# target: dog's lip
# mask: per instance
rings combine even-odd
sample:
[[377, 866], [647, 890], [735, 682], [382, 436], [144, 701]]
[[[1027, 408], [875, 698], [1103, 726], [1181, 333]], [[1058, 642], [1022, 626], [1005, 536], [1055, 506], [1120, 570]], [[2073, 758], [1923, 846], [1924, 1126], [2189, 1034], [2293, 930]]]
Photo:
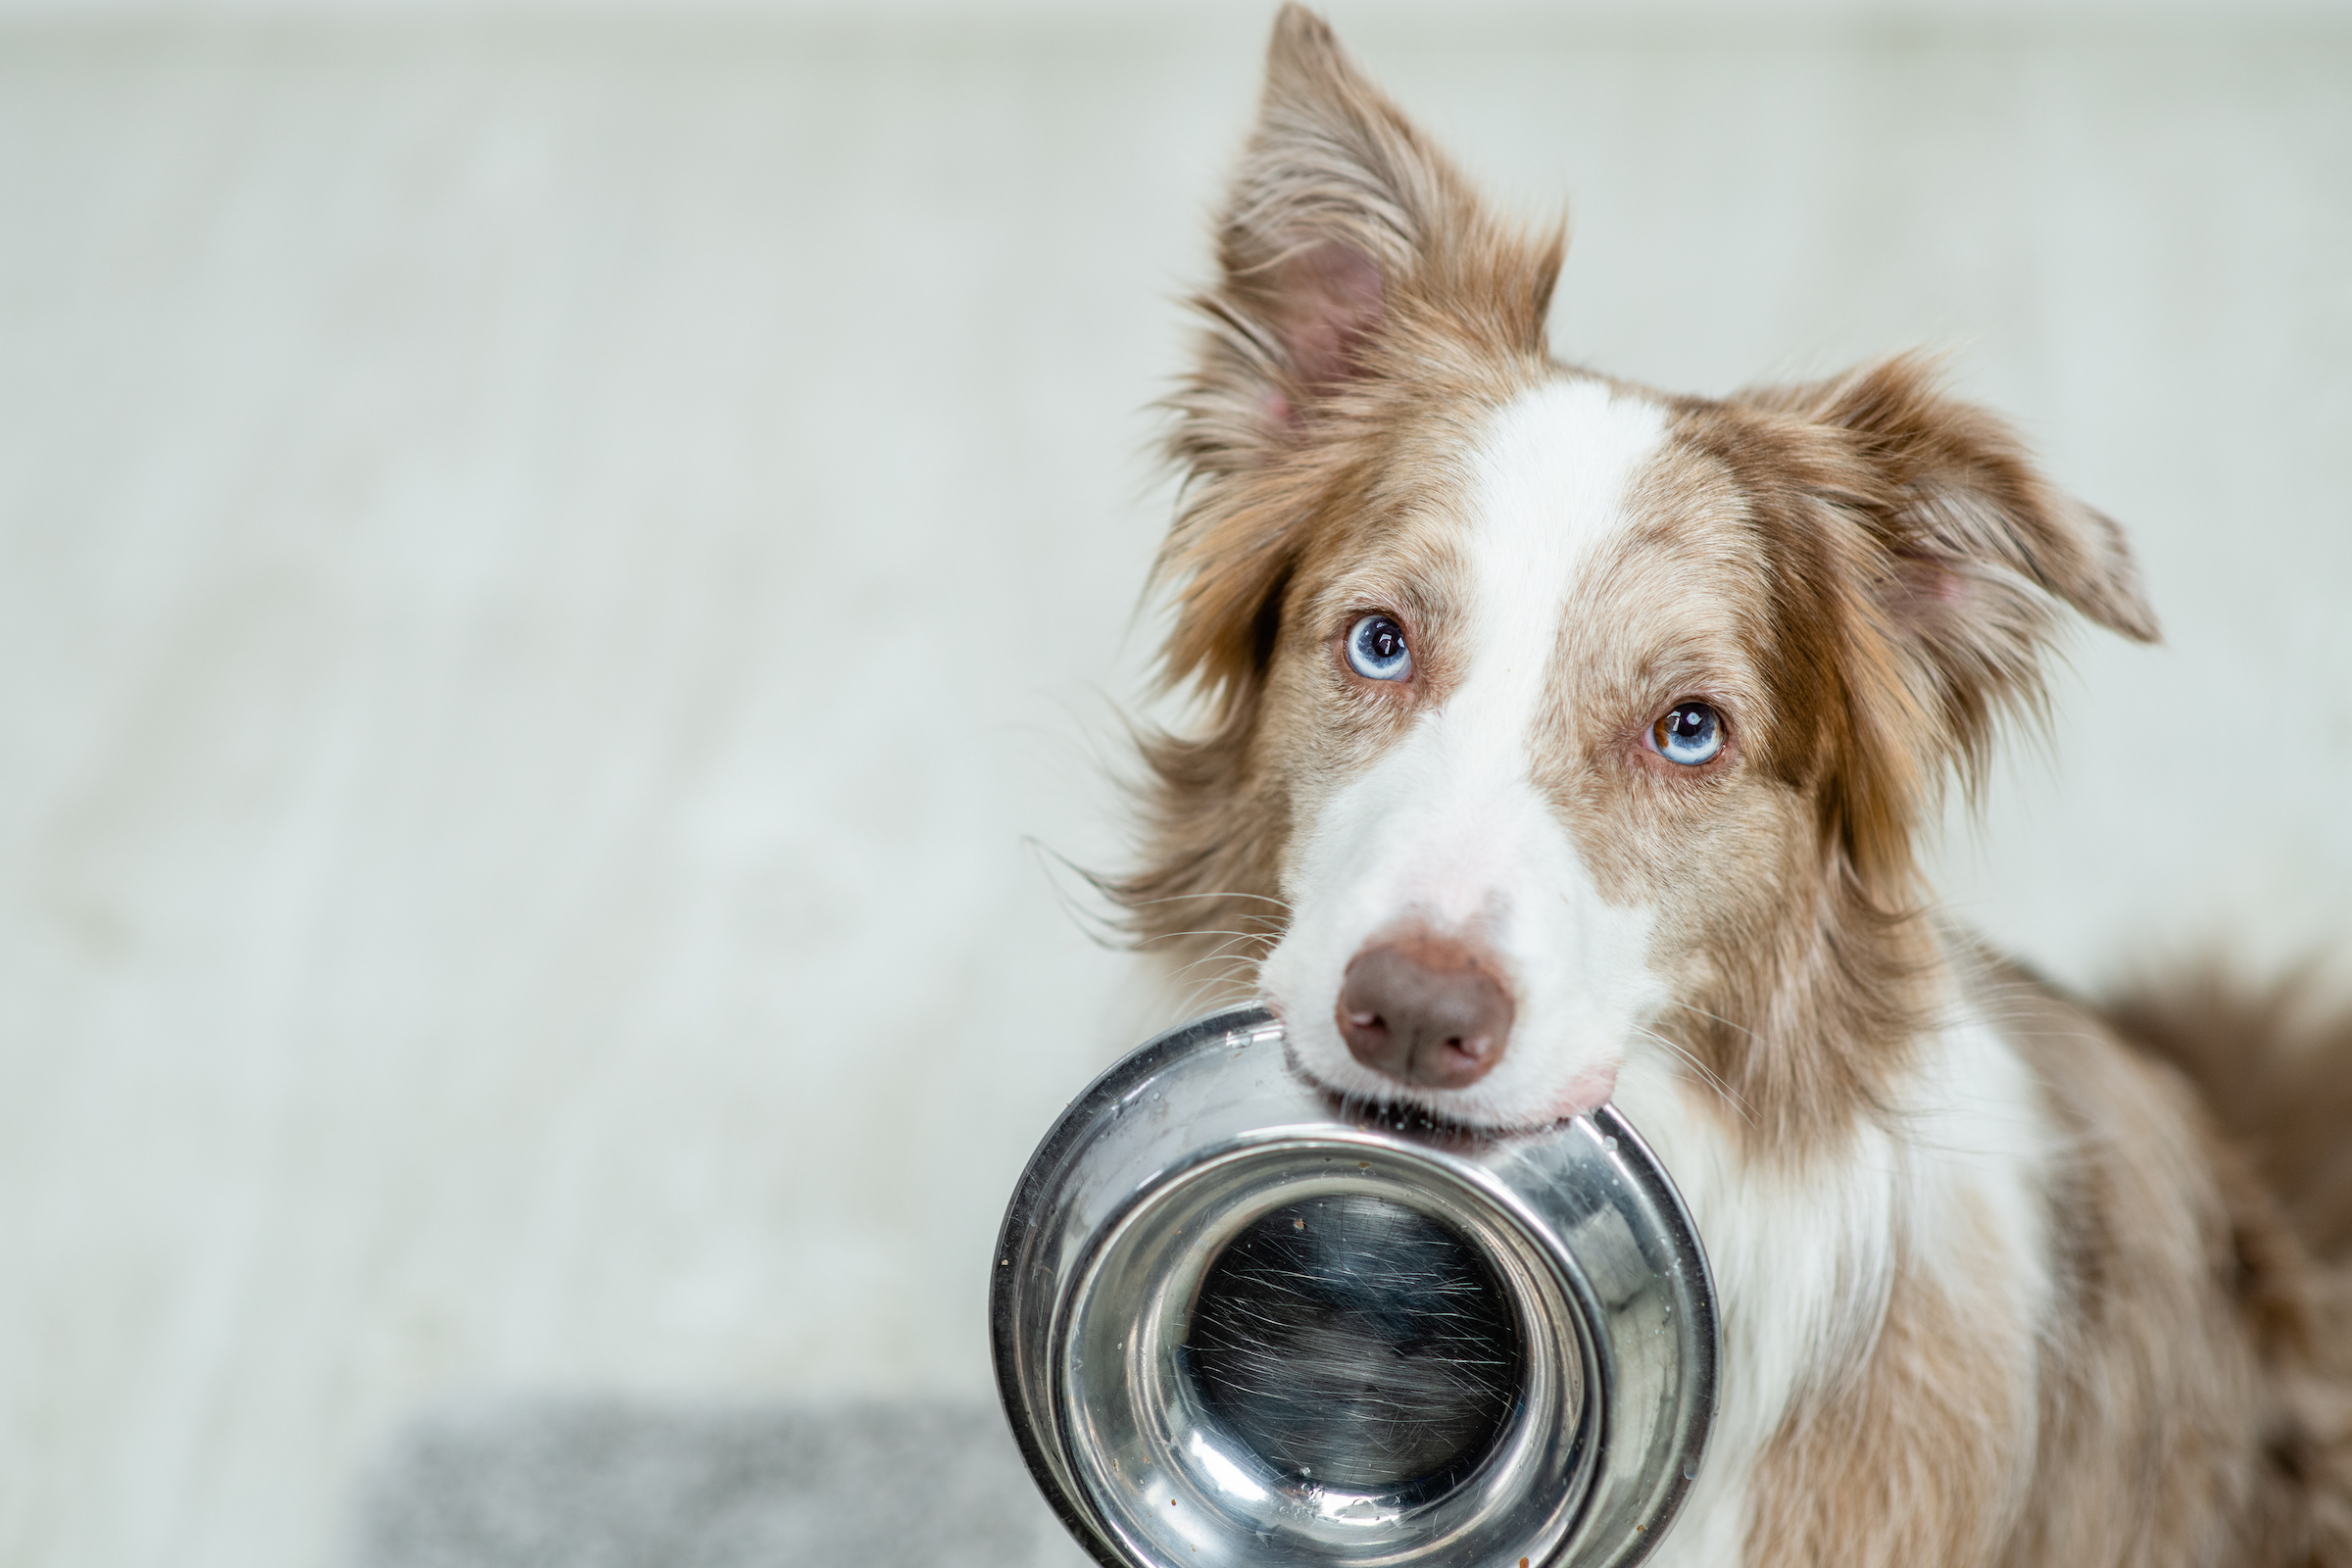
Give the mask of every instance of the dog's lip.
[[1506, 1132], [1539, 1130], [1534, 1128], [1497, 1128], [1465, 1121], [1409, 1101], [1372, 1100], [1336, 1090], [1301, 1071], [1300, 1076], [1322, 1101], [1334, 1120], [1350, 1123], [1361, 1129], [1375, 1128], [1407, 1133], [1439, 1147], [1466, 1150], [1490, 1142]]
[[1562, 1093], [1559, 1102], [1562, 1120], [1592, 1111], [1612, 1099], [1622, 1064], [1611, 1062], [1585, 1069], [1573, 1078]]

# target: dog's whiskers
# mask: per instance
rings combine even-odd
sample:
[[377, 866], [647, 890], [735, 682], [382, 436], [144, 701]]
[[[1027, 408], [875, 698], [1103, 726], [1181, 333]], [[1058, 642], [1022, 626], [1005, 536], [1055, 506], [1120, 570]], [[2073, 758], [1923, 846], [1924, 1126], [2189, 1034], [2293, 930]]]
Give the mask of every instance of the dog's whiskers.
[[1687, 1064], [1695, 1074], [1744, 1120], [1752, 1127], [1757, 1125], [1751, 1108], [1723, 1079], [1686, 1047], [1655, 1030], [1636, 1025], [1636, 1032], [1647, 1039], [1664, 1047]]
[[1170, 978], [1179, 980], [1205, 965], [1219, 963], [1226, 965], [1228, 973], [1237, 970], [1247, 969], [1254, 966], [1254, 960], [1248, 956], [1226, 952], [1219, 948], [1174, 970]]
[[1208, 965], [1222, 965], [1218, 970], [1192, 986], [1179, 1005], [1188, 1013], [1197, 1009], [1203, 1000], [1219, 992], [1250, 984], [1250, 976], [1258, 960], [1254, 956], [1231, 951], [1237, 942], [1269, 940], [1259, 934], [1203, 931], [1170, 935], [1220, 936], [1227, 938], [1205, 954], [1172, 971], [1170, 979], [1180, 981]]
[[1233, 931], [1210, 928], [1160, 933], [1143, 940], [1138, 946], [1147, 946], [1155, 943], [1201, 937], [1223, 937], [1233, 941], [1263, 943], [1270, 948], [1278, 939], [1269, 934], [1260, 932]]
[[1190, 900], [1250, 900], [1273, 905], [1287, 914], [1296, 911], [1290, 902], [1279, 897], [1237, 891], [1209, 891], [1170, 895], [1149, 900], [1134, 901], [1131, 906], [1138, 908]]
[[[1250, 961], [1240, 956], [1221, 956], [1228, 968], [1218, 974], [1197, 983], [1187, 992], [1179, 1009], [1189, 1015], [1200, 1009], [1203, 1002], [1225, 990], [1249, 985]], [[1212, 955], [1185, 968], [1189, 970], [1219, 959], [1220, 956]]]
[[1677, 1002], [1670, 1004], [1683, 1010], [1690, 1011], [1746, 1036], [1752, 1040], [1760, 1038], [1755, 1030], [1739, 1024], [1707, 1010], [1686, 1003]]
[[1099, 893], [1111, 895], [1104, 879], [1080, 866], [1034, 836], [1024, 835], [1020, 843], [1040, 859], [1047, 884], [1058, 907], [1088, 941], [1110, 952], [1131, 948], [1115, 917], [1085, 908], [1044, 862], [1048, 859], [1074, 874]]

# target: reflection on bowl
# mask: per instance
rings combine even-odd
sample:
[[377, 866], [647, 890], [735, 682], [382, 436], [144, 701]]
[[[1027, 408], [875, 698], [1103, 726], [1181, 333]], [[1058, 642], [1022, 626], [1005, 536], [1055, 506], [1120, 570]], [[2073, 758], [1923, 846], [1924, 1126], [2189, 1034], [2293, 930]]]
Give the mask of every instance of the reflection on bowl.
[[1439, 1219], [1389, 1198], [1331, 1193], [1274, 1208], [1233, 1237], [1207, 1265], [1181, 1348], [1188, 1370], [1228, 1434], [1286, 1482], [1434, 1495], [1449, 1491], [1493, 1450], [1516, 1405], [1523, 1373], [1523, 1339], [1510, 1297], [1476, 1246]]

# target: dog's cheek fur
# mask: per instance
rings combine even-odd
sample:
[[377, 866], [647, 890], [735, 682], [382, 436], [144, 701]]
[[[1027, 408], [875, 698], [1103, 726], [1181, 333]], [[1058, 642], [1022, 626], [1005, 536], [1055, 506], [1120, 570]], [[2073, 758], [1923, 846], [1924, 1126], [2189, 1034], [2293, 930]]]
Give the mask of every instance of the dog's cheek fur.
[[[1724, 1128], [1754, 1159], [1806, 1162], [1836, 1149], [1860, 1116], [1886, 1103], [1919, 1025], [1935, 956], [1932, 935], [1912, 920], [1905, 808], [1891, 805], [1886, 761], [1859, 737], [1869, 694], [1855, 690], [1846, 622], [1860, 618], [1868, 542], [1855, 527], [1825, 529], [1791, 470], [1809, 442], [1835, 460], [1840, 449], [1815, 432], [1781, 432], [1717, 405], [1684, 404], [1673, 436], [1628, 496], [1634, 520], [1563, 616], [1556, 718], [1535, 750], [1549, 760], [1543, 782], [1607, 897], [1658, 912], [1651, 965], [1671, 982], [1673, 1004], [1649, 1026], [1702, 1070]], [[1688, 776], [1641, 750], [1641, 729], [1667, 701], [1701, 696], [1726, 711], [1736, 757]]]
[[[1672, 456], [1651, 477], [1644, 500], [1675, 528], [1679, 555], [1699, 558], [1692, 574], [1731, 605], [1737, 643], [1758, 659], [1763, 700], [1750, 703], [1747, 786], [1770, 782], [1810, 808], [1810, 828], [1786, 833], [1775, 855], [1740, 845], [1745, 878], [1716, 890], [1717, 918], [1667, 922], [1712, 958], [1706, 984], [1660, 1026], [1747, 1107], [1740, 1135], [1754, 1153], [1805, 1159], [1834, 1145], [1853, 1116], [1886, 1106], [1929, 1019], [1941, 960], [1933, 935], [1914, 914], [1925, 905], [1911, 847], [1950, 778], [1973, 789], [2000, 716], [2040, 710], [2042, 662], [2060, 600], [2135, 637], [2154, 633], [2113, 526], [2043, 484], [1998, 420], [1936, 394], [1924, 365], [1898, 360], [1827, 384], [1680, 403]], [[1590, 858], [1604, 858], [1643, 818], [1622, 810], [1582, 833]]]

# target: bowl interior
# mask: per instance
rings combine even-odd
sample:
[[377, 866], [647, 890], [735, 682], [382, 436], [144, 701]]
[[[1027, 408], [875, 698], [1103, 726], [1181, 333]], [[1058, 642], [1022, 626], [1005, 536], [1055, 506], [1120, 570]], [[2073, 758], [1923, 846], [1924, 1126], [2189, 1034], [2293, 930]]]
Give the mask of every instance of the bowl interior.
[[1521, 1402], [1527, 1332], [1503, 1281], [1475, 1241], [1435, 1215], [1385, 1197], [1341, 1191], [1282, 1203], [1235, 1233], [1207, 1262], [1178, 1353], [1195, 1391], [1232, 1438], [1281, 1481], [1383, 1494], [1441, 1495], [1467, 1478], [1497, 1446]]
[[1060, 1412], [1078, 1478], [1100, 1514], [1150, 1562], [1264, 1561], [1269, 1551], [1324, 1562], [1384, 1562], [1408, 1549], [1433, 1561], [1480, 1561], [1555, 1538], [1572, 1520], [1589, 1475], [1598, 1414], [1584, 1396], [1596, 1372], [1588, 1304], [1571, 1274], [1494, 1194], [1411, 1146], [1298, 1138], [1207, 1158], [1146, 1193], [1107, 1233], [1073, 1294], [1060, 1329]]

